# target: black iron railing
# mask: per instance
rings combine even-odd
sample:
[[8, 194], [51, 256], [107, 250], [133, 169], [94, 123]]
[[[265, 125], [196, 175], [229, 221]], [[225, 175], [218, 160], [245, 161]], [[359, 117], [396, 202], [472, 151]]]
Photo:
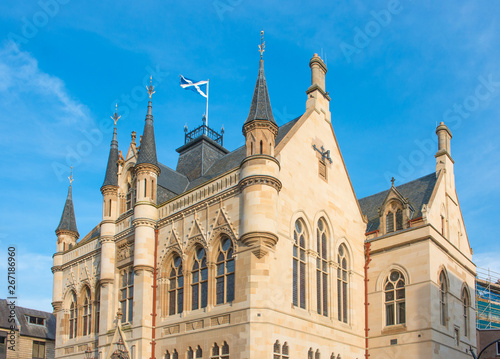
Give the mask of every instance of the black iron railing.
[[200, 126], [189, 132], [187, 132], [187, 128], [185, 128], [185, 144], [189, 143], [190, 142], [203, 135], [207, 136], [208, 137], [213, 140], [220, 145], [223, 146], [223, 132], [220, 134], [204, 124]]

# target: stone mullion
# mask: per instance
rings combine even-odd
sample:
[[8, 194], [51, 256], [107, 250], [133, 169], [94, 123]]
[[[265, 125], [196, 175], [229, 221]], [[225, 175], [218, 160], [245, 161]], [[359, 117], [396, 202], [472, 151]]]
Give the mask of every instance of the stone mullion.
[[336, 301], [337, 296], [336, 279], [337, 274], [336, 271], [336, 266], [334, 260], [329, 260], [331, 261], [328, 261], [329, 278], [328, 282], [329, 282], [329, 293], [330, 300], [328, 308], [329, 308], [329, 318], [333, 320], [334, 318], [335, 320], [336, 309], [337, 299]]
[[215, 306], [216, 304], [216, 266], [215, 262], [207, 261], [208, 275], [208, 285], [207, 306], [207, 310], [209, 310]]
[[317, 296], [314, 290], [316, 287], [316, 259], [317, 255], [316, 252], [308, 248], [306, 251], [306, 309], [309, 313], [313, 313], [317, 305], [316, 302]]
[[191, 284], [190, 271], [186, 265], [183, 265], [184, 287], [184, 291], [183, 300], [184, 302], [183, 307], [183, 311], [186, 313], [191, 311], [192, 307], [191, 288]]

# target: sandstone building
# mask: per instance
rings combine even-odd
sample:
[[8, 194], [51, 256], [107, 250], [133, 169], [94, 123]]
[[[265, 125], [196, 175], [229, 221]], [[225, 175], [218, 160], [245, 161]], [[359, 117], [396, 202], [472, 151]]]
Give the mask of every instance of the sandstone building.
[[75, 219], [70, 186], [61, 221], [57, 229], [57, 250], [54, 256], [53, 308], [57, 319], [56, 358], [112, 357], [183, 359], [290, 358], [376, 359], [389, 358], [469, 358], [469, 346], [475, 347], [474, 266], [456, 192], [450, 142], [452, 134], [443, 122], [437, 128], [436, 170], [429, 175], [359, 200], [354, 193], [333, 129], [325, 83], [326, 64], [315, 53], [310, 62], [312, 84], [308, 87], [305, 114], [279, 127], [273, 118], [262, 58], [248, 117], [242, 124], [245, 145], [231, 152], [223, 146], [222, 135], [204, 125], [185, 134], [185, 143], [178, 149], [179, 159], [175, 171], [157, 160], [151, 93], [140, 147], [134, 134], [125, 156], [119, 152], [115, 126], [102, 192], [103, 198], [102, 221], [80, 241]]

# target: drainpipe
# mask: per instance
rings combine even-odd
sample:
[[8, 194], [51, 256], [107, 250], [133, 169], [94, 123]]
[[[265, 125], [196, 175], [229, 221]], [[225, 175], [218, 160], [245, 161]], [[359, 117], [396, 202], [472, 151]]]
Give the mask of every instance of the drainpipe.
[[364, 281], [365, 303], [364, 301], [365, 307], [365, 358], [368, 359], [369, 355], [368, 350], [368, 334], [369, 330], [368, 323], [368, 305], [369, 307], [368, 298], [368, 272], [369, 264], [371, 261], [370, 256], [370, 252], [371, 242], [365, 242], [365, 256], [364, 277]]
[[151, 359], [155, 359], [155, 347], [156, 343], [155, 339], [156, 329], [155, 324], [156, 326], [156, 300], [157, 278], [157, 258], [158, 236], [158, 228], [155, 228], [155, 237], [154, 260], [153, 283], [152, 287], [153, 289], [153, 294], [152, 319], [152, 343], [151, 341], [152, 348], [152, 352]]

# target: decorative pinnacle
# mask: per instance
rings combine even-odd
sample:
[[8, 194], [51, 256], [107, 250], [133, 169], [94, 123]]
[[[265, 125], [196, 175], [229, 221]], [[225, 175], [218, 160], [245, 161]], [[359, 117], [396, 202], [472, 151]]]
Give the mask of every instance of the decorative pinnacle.
[[117, 121], [122, 117], [117, 114], [117, 103], [115, 107], [115, 112], [113, 116], [109, 116], [113, 119], [115, 127], [116, 127], [117, 123]]
[[258, 45], [259, 49], [259, 51], [261, 54], [261, 59], [263, 59], [263, 54], [265, 50], [265, 41], [263, 40], [264, 32], [265, 31], [261, 30], [261, 43], [262, 44]]
[[150, 78], [150, 87], [146, 86], [148, 94], [149, 94], [149, 99], [151, 99], [152, 95], [155, 93], [154, 88], [154, 86], [152, 84], [152, 75]]
[[71, 173], [69, 177], [68, 177], [70, 184], [71, 187], [73, 180], [74, 182], [73, 173], [73, 168], [71, 165]]

